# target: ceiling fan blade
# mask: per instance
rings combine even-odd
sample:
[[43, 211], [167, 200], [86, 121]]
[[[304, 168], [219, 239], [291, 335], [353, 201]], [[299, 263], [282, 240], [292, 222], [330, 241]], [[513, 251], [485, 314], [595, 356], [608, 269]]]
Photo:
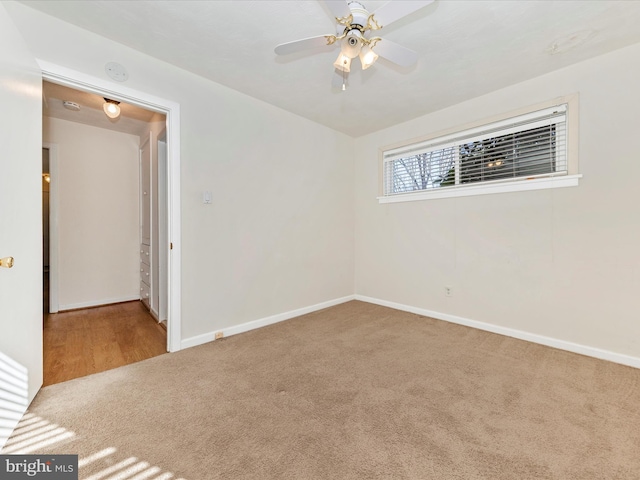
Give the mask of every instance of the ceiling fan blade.
[[393, 0], [383, 5], [374, 12], [374, 17], [375, 19], [381, 27], [385, 27], [394, 22], [432, 3], [435, 0], [412, 0], [408, 1], [404, 0]]
[[323, 2], [327, 7], [335, 18], [340, 18], [349, 16], [351, 13], [351, 11], [346, 0], [323, 0]]
[[418, 53], [400, 45], [387, 39], [382, 39], [372, 48], [379, 56], [385, 59], [403, 67], [408, 67], [414, 65], [418, 59]]
[[326, 35], [307, 38], [285, 43], [276, 46], [274, 50], [277, 55], [285, 55], [298, 52], [303, 50], [320, 47], [328, 45]]

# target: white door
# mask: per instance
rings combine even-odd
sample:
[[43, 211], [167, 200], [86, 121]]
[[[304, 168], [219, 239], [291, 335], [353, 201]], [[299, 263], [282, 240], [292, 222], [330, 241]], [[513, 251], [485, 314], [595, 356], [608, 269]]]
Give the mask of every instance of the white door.
[[26, 406], [34, 397], [42, 384], [43, 373], [42, 350], [42, 251], [41, 156], [42, 76], [37, 64], [2, 4], [0, 2], [0, 103], [3, 112], [0, 119], [0, 257], [14, 257], [13, 268], [0, 268], [0, 366], [14, 372], [23, 370], [28, 378], [23, 387], [15, 382], [16, 377], [0, 376], [0, 408], [14, 409], [22, 403]]

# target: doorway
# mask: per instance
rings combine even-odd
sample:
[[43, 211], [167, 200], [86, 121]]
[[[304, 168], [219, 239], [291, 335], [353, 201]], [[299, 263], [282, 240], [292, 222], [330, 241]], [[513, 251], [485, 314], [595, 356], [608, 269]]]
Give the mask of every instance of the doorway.
[[163, 258], [167, 291], [165, 300], [167, 323], [167, 351], [174, 352], [181, 349], [180, 327], [181, 321], [180, 271], [181, 267], [180, 245], [181, 227], [180, 202], [180, 137], [179, 133], [180, 113], [179, 104], [119, 85], [51, 64], [41, 64], [43, 80], [71, 88], [105, 97], [157, 112], [166, 116], [166, 128], [162, 138], [166, 149], [163, 174], [166, 178], [166, 195], [161, 208], [166, 209], [166, 224], [159, 240], [167, 243], [166, 258]]
[[[167, 291], [158, 293], [157, 258], [167, 255], [166, 248], [160, 253], [158, 238], [158, 205], [156, 192], [166, 190], [166, 186], [147, 185], [155, 200], [146, 206], [154, 209], [153, 260], [155, 281], [143, 277], [140, 254], [140, 224], [138, 211], [143, 199], [139, 177], [140, 165], [146, 161], [157, 172], [155, 131], [165, 131], [167, 118], [161, 114], [122, 104], [120, 117], [116, 120], [109, 119], [102, 110], [103, 97], [43, 81], [43, 138], [50, 143], [43, 143], [42, 174], [43, 227], [44, 386], [125, 365], [168, 352], [166, 313], [159, 316], [157, 301], [141, 303], [142, 297], [137, 288], [151, 282], [155, 298], [167, 297]], [[60, 261], [50, 268], [49, 253], [49, 224], [58, 226], [51, 236], [58, 241], [55, 249]], [[50, 296], [47, 288], [49, 272], [60, 288]], [[56, 191], [49, 211], [49, 188]], [[62, 108], [72, 102], [74, 109]], [[49, 172], [55, 164], [56, 174]], [[58, 151], [64, 154], [58, 162]]]

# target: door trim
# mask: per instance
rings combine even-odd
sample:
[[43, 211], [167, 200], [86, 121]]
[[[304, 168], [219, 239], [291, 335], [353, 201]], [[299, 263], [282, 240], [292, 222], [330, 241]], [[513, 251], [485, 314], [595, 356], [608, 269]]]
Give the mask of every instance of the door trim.
[[180, 147], [180, 103], [158, 97], [129, 87], [111, 82], [42, 60], [36, 59], [42, 73], [43, 80], [69, 87], [86, 91], [161, 113], [166, 115], [167, 167], [167, 224], [168, 239], [173, 248], [168, 250], [167, 265], [168, 269], [167, 342], [167, 350], [172, 353], [181, 349], [181, 248]]

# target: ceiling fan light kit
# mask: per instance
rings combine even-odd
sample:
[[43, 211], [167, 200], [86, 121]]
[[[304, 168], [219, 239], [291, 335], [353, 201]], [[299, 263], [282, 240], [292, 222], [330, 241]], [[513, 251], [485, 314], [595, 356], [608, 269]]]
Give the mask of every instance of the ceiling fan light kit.
[[[369, 68], [381, 57], [404, 67], [413, 65], [417, 62], [418, 54], [393, 42], [377, 36], [372, 36], [372, 32], [382, 29], [383, 27], [404, 17], [433, 2], [433, 0], [416, 0], [409, 2], [396, 2], [390, 1], [372, 13], [368, 12], [364, 5], [356, 1], [322, 0], [334, 16], [336, 24], [336, 34], [325, 35], [303, 39], [279, 45], [275, 48], [275, 53], [279, 55], [285, 55], [309, 48], [321, 46], [323, 38], [326, 46], [340, 45], [340, 53], [334, 64], [335, 70], [343, 74], [342, 90], [346, 90], [346, 74], [350, 72], [352, 59], [358, 57], [363, 71]], [[379, 43], [381, 47], [378, 51], [373, 51]]]

